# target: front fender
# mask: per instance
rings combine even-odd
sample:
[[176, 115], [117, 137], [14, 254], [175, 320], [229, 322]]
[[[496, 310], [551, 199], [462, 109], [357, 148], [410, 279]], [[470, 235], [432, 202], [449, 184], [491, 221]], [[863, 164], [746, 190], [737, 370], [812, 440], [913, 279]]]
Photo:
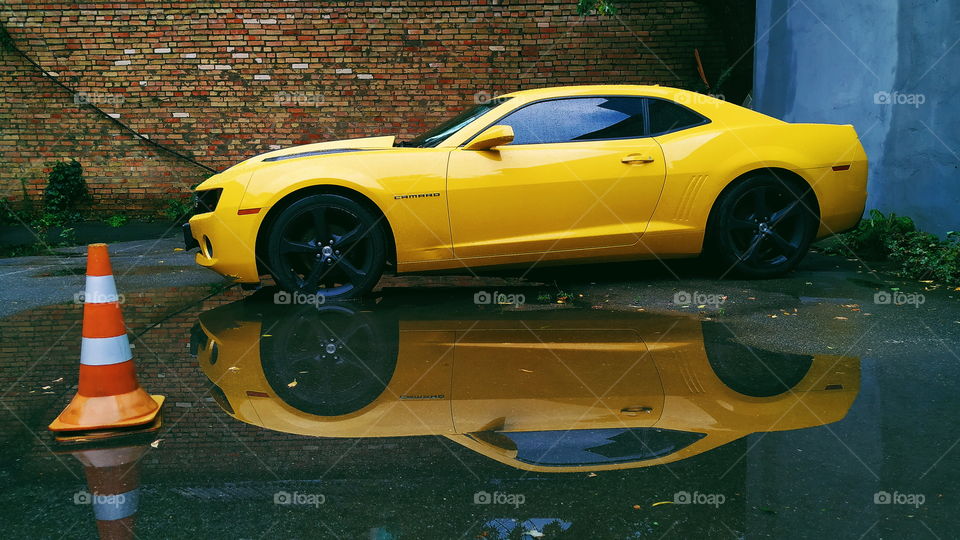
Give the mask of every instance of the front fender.
[[368, 150], [294, 158], [256, 164], [242, 199], [241, 209], [259, 208], [260, 226], [272, 207], [282, 200], [304, 190], [321, 186], [332, 186], [353, 191], [372, 201], [384, 216], [397, 241], [397, 265], [402, 263], [452, 258], [452, 250], [446, 201], [445, 176], [449, 149], [396, 148], [392, 149]]

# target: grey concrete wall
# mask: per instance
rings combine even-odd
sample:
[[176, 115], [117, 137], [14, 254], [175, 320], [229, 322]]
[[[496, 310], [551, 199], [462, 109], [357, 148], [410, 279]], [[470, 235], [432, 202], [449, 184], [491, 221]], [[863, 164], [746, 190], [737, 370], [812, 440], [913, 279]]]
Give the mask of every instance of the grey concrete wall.
[[789, 122], [854, 124], [870, 159], [868, 207], [913, 217], [922, 229], [941, 234], [960, 227], [960, 62], [960, 0], [757, 0], [754, 109]]

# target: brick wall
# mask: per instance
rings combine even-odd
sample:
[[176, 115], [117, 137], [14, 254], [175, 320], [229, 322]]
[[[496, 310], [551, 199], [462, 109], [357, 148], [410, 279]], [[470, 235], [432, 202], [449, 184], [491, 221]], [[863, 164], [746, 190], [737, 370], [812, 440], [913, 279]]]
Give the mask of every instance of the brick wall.
[[[79, 6], [8, 0], [0, 11], [0, 19], [16, 47], [39, 67], [8, 48], [0, 52], [0, 198], [37, 198], [45, 184], [48, 160], [76, 158], [81, 161], [99, 212], [154, 210], [211, 173], [194, 162], [219, 170], [244, 158], [274, 148], [315, 141], [378, 134], [412, 135], [479, 100], [521, 88], [587, 83], [645, 83], [689, 87], [697, 78], [693, 50], [698, 47], [708, 71], [717, 71], [726, 59], [720, 36], [700, 3], [689, 0], [624, 2], [617, 17], [576, 16], [574, 0], [339, 2], [311, 8], [307, 3], [249, 1], [103, 4], [87, 2]], [[133, 131], [175, 151], [169, 153], [137, 137]], [[65, 89], [41, 73], [48, 71]]]

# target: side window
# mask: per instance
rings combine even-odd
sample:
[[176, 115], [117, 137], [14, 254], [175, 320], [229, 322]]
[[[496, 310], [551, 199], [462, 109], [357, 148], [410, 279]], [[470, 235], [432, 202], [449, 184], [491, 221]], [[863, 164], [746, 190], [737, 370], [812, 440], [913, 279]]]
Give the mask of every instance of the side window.
[[650, 131], [652, 135], [683, 129], [704, 123], [706, 119], [692, 110], [669, 101], [651, 98], [649, 101]]
[[529, 144], [566, 142], [621, 138], [637, 138], [645, 136], [643, 99], [638, 97], [587, 97], [550, 100], [532, 104], [515, 111], [499, 121], [498, 125], [508, 125], [513, 128], [515, 137], [512, 144]]

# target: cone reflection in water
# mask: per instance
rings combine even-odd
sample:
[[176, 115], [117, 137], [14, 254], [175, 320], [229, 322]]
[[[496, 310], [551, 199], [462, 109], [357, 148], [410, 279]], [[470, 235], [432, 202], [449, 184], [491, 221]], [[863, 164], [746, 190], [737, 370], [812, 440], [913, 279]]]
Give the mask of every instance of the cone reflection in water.
[[150, 396], [138, 385], [130, 347], [123, 320], [106, 244], [91, 244], [88, 248], [87, 272], [85, 289], [80, 374], [77, 394], [56, 420], [50, 424], [49, 429], [56, 432], [74, 432], [140, 426], [154, 421], [163, 402], [163, 396]]
[[70, 453], [84, 465], [90, 501], [97, 524], [99, 535], [102, 540], [136, 538], [133, 531], [135, 518], [139, 503], [139, 460], [149, 447], [145, 445], [81, 450]]

